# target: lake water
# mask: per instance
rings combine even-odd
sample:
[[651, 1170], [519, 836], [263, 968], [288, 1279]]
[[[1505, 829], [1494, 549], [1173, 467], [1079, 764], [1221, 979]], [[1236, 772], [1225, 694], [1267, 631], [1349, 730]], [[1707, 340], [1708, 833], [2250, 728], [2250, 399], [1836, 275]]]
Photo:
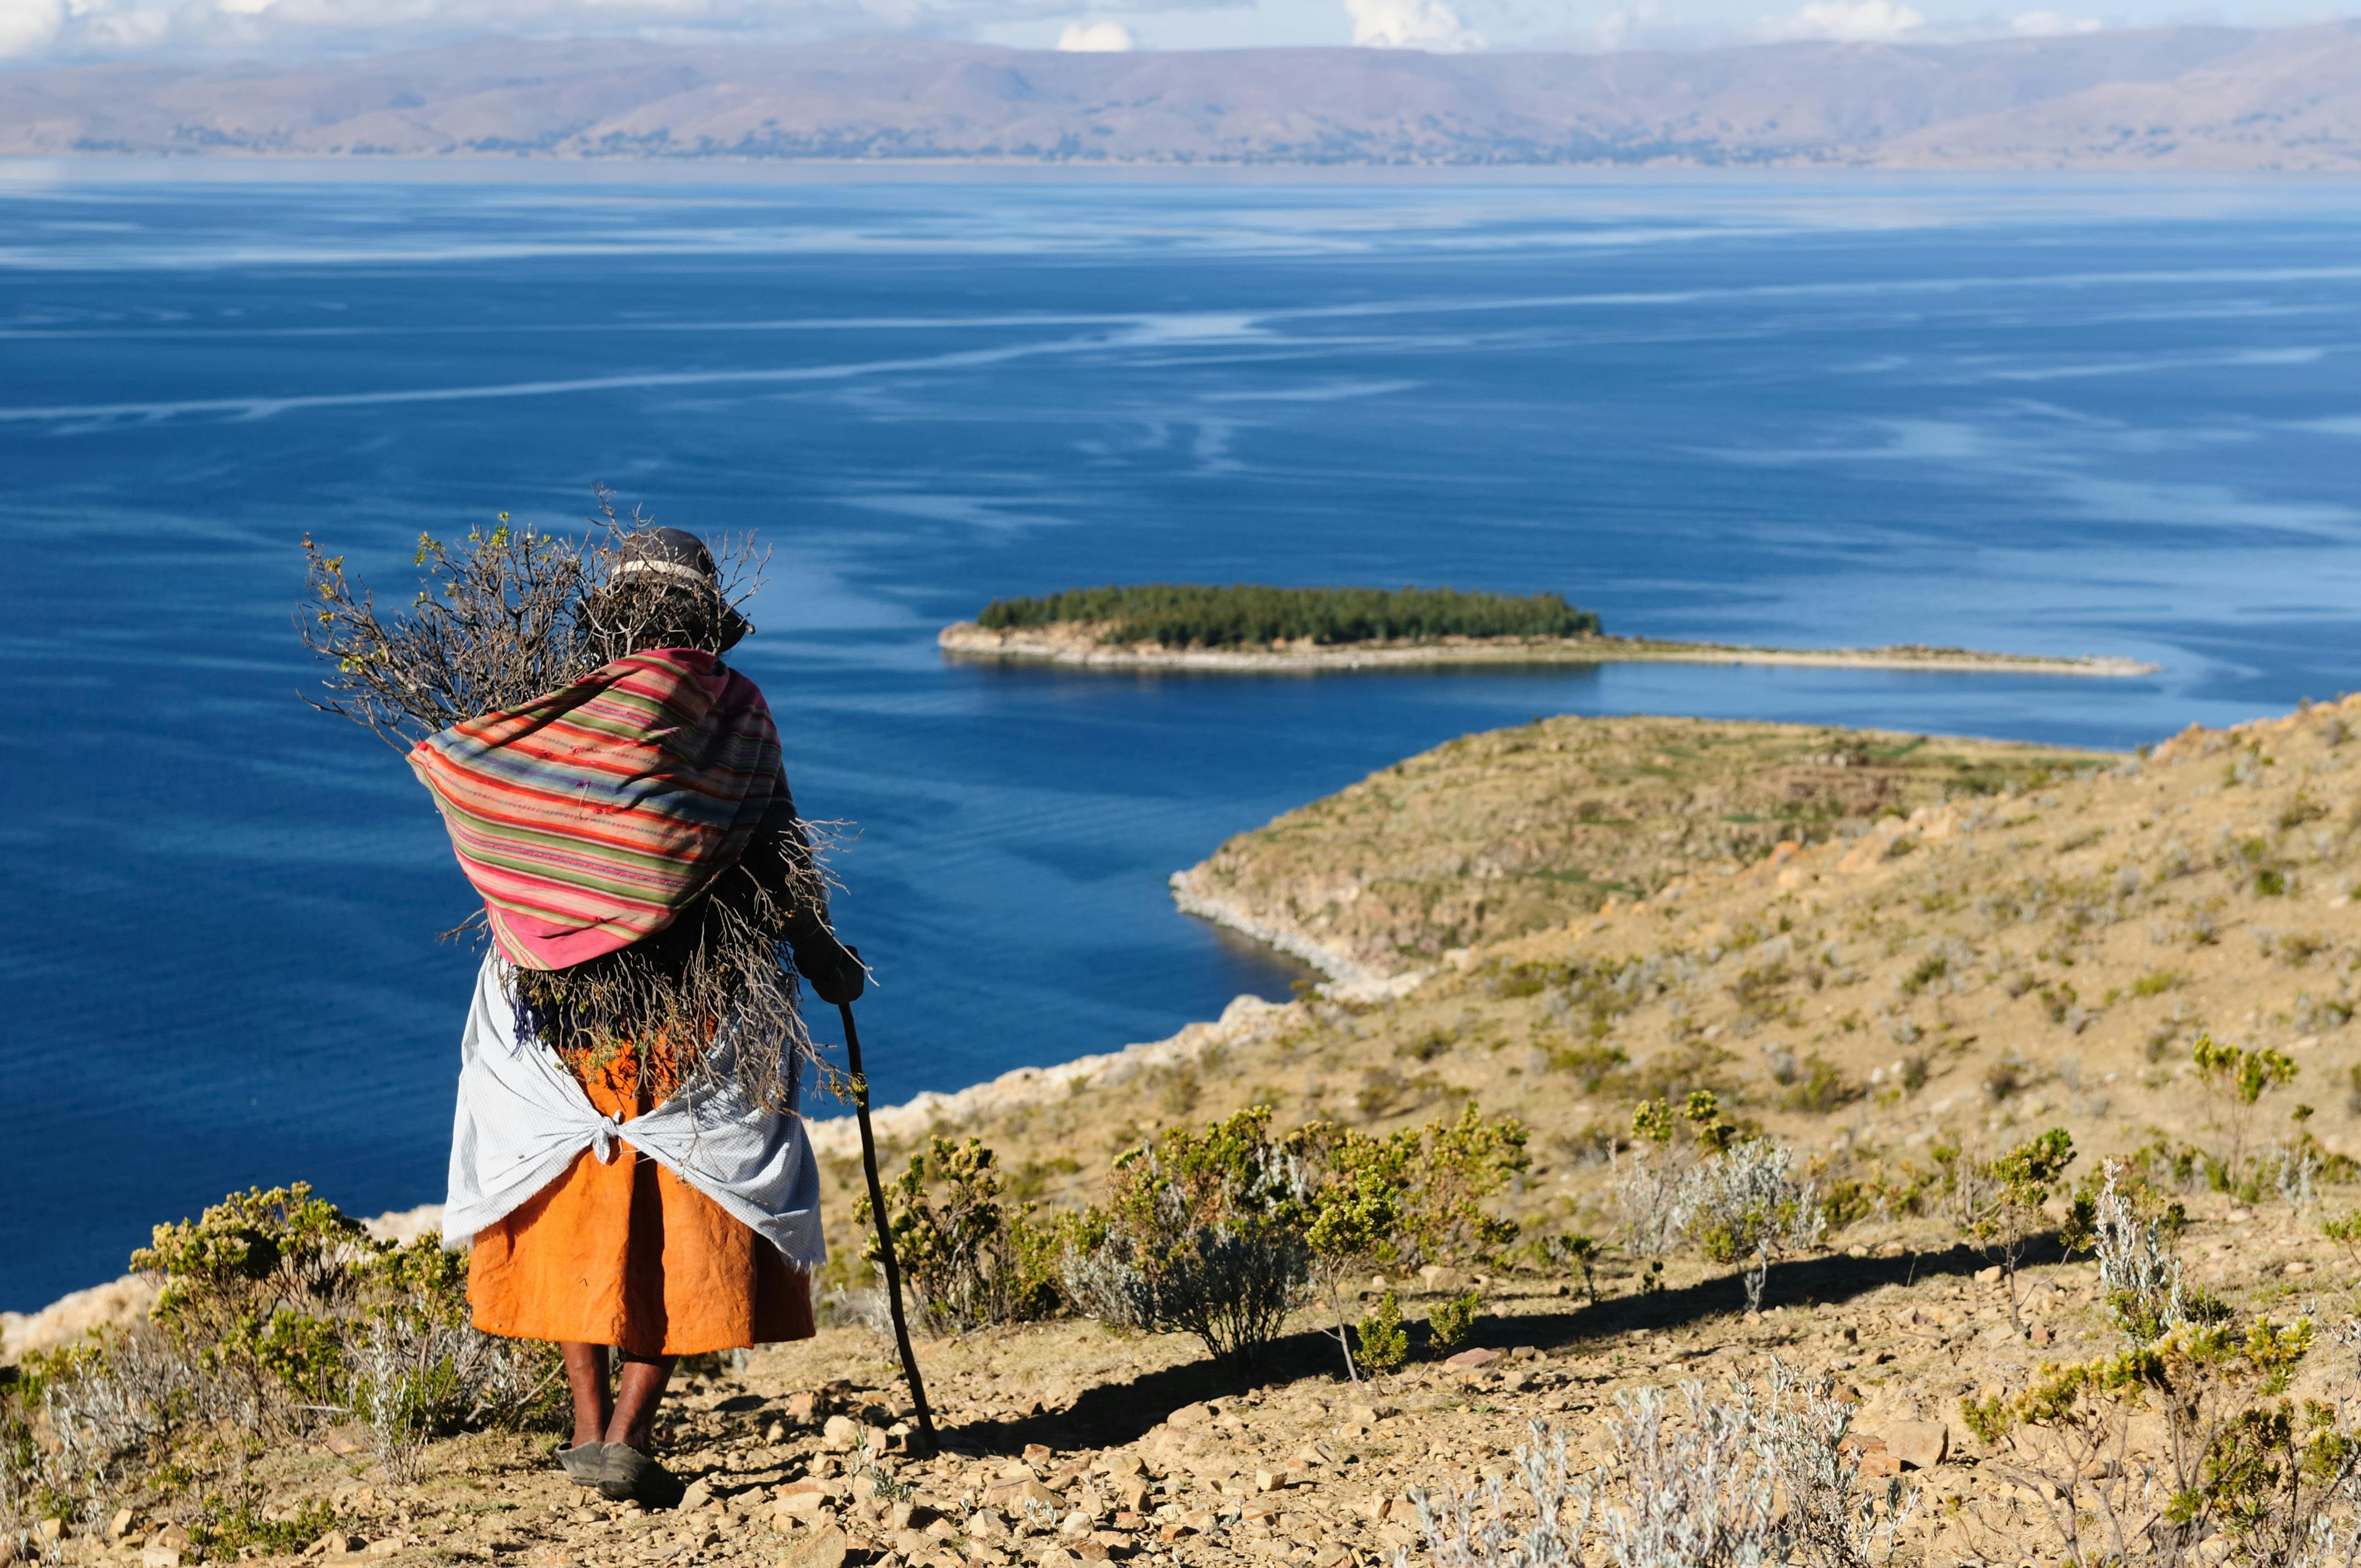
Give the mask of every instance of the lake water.
[[[303, 1178], [360, 1213], [439, 1199], [469, 953], [434, 940], [469, 905], [427, 800], [391, 751], [301, 704], [310, 672], [290, 629], [306, 530], [399, 600], [420, 532], [579, 520], [602, 480], [667, 523], [759, 531], [775, 552], [741, 663], [770, 694], [807, 814], [856, 821], [839, 920], [883, 977], [862, 1012], [884, 1098], [1163, 1036], [1246, 990], [1282, 995], [1295, 970], [1170, 910], [1164, 878], [1234, 833], [1449, 736], [1553, 712], [1673, 712], [1883, 725], [2125, 747], [2361, 685], [2361, 189], [2323, 183], [1851, 179], [885, 177], [767, 171], [112, 165], [0, 166], [0, 644], [7, 654], [0, 1066], [17, 1102], [0, 1214], [0, 1307], [21, 1310], [116, 1272], [148, 1229], [239, 1186]], [[1817, 644], [1916, 641], [2154, 659], [2159, 676], [2112, 682], [1687, 666], [1243, 679], [983, 669], [942, 662], [932, 634], [996, 594], [1165, 578], [1558, 588], [1621, 631]]]

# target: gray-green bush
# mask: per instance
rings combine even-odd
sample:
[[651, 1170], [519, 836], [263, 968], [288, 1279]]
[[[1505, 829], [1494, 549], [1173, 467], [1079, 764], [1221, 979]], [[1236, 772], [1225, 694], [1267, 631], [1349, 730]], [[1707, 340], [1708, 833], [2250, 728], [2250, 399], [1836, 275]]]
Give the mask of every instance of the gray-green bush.
[[[410, 1478], [429, 1439], [461, 1430], [550, 1424], [566, 1393], [555, 1347], [482, 1335], [468, 1323], [464, 1261], [429, 1237], [401, 1246], [372, 1241], [357, 1223], [302, 1185], [232, 1195], [196, 1220], [160, 1226], [131, 1264], [163, 1285], [149, 1320], [93, 1334], [78, 1344], [28, 1356], [0, 1391], [0, 1532], [49, 1516], [85, 1528], [121, 1500], [150, 1492], [159, 1473], [235, 1477], [267, 1446], [340, 1420], [364, 1424], [390, 1474]], [[175, 1502], [201, 1542], [236, 1511], [236, 1486], [216, 1494], [189, 1483]]]

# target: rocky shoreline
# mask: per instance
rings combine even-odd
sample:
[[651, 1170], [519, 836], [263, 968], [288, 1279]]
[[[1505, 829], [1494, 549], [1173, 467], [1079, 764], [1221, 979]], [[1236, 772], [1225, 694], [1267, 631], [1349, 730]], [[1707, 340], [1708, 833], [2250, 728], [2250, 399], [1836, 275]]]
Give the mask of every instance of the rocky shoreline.
[[1097, 641], [1093, 629], [1060, 627], [994, 630], [962, 621], [939, 631], [938, 645], [950, 656], [1109, 669], [1168, 669], [1234, 673], [1343, 671], [1466, 664], [1672, 663], [2129, 678], [2158, 673], [2158, 664], [2110, 656], [2054, 657], [1912, 645], [1861, 649], [1792, 649], [1611, 637], [1568, 639], [1445, 639], [1412, 643], [1320, 646], [1305, 643], [1246, 650], [1170, 648], [1153, 643], [1110, 645]]
[[1322, 993], [1347, 1002], [1380, 1002], [1406, 996], [1425, 976], [1426, 970], [1388, 971], [1367, 965], [1333, 945], [1325, 944], [1298, 925], [1255, 914], [1235, 901], [1221, 898], [1208, 891], [1203, 864], [1173, 873], [1170, 880], [1174, 903], [1180, 911], [1243, 934], [1274, 949], [1304, 961], [1328, 978]]

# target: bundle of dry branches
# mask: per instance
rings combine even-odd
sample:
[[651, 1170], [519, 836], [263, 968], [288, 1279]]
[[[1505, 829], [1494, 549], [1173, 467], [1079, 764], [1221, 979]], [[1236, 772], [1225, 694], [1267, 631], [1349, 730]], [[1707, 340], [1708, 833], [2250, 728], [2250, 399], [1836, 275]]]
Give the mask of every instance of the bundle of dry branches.
[[[330, 665], [325, 696], [312, 706], [361, 724], [401, 752], [449, 725], [543, 696], [633, 651], [657, 647], [728, 647], [731, 612], [759, 587], [765, 556], [744, 536], [709, 542], [720, 582], [716, 595], [658, 579], [616, 577], [624, 540], [654, 524], [636, 509], [620, 518], [603, 487], [590, 531], [573, 536], [510, 526], [508, 515], [451, 544], [422, 534], [415, 560], [422, 582], [405, 614], [380, 615], [368, 588], [306, 535], [307, 597], [297, 621], [305, 645]], [[658, 1052], [684, 1084], [699, 1080], [727, 1054], [739, 1086], [756, 1104], [779, 1105], [792, 1093], [798, 1057], [809, 1055], [786, 951], [825, 926], [828, 880], [800, 820], [727, 872], [669, 928], [628, 948], [564, 970], [512, 972], [510, 991], [550, 1046], [598, 1065], [632, 1053], [648, 1069]], [[449, 935], [484, 928], [480, 912]]]
[[[713, 607], [677, 586], [653, 582], [608, 587], [623, 538], [654, 524], [637, 509], [624, 519], [602, 488], [592, 531], [577, 537], [511, 527], [505, 511], [493, 530], [474, 529], [456, 545], [422, 533], [414, 560], [422, 580], [406, 615], [380, 618], [368, 589], [347, 577], [343, 555], [329, 556], [306, 534], [307, 597], [297, 623], [306, 647], [333, 665], [325, 698], [312, 705], [361, 723], [400, 751], [456, 722], [546, 695], [637, 648], [690, 644], [709, 632]], [[766, 555], [748, 537], [708, 541], [720, 577], [719, 600], [736, 608], [758, 589]]]

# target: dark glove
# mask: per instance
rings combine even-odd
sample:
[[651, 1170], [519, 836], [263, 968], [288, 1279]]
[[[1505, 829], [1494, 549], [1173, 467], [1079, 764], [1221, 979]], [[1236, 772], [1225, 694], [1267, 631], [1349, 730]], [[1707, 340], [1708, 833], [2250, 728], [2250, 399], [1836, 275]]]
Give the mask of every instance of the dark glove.
[[843, 945], [831, 933], [822, 932], [816, 939], [795, 951], [796, 966], [822, 1001], [832, 1005], [844, 1005], [861, 998], [865, 989], [865, 974], [856, 949]]

